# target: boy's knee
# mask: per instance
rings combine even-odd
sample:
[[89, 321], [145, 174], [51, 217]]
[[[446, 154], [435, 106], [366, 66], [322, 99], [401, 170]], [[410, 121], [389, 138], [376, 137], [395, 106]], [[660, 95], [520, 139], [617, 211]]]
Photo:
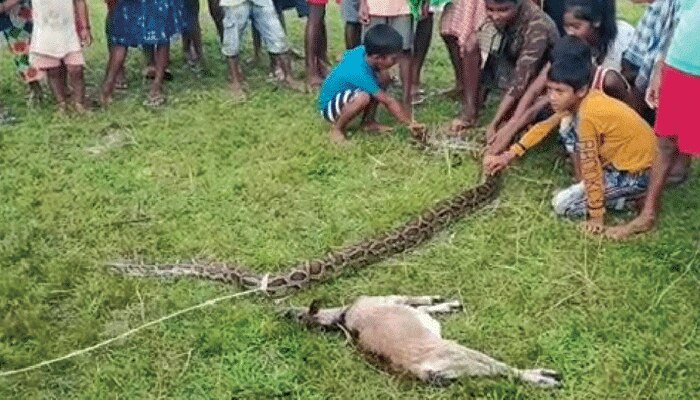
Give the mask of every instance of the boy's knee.
[[359, 91], [354, 94], [352, 101], [357, 103], [363, 106], [367, 106], [371, 102], [372, 98], [367, 92]]
[[582, 198], [584, 189], [581, 184], [578, 184], [560, 191], [553, 196], [551, 203], [554, 211], [557, 216], [571, 218], [579, 218], [584, 216], [586, 212], [586, 205]]

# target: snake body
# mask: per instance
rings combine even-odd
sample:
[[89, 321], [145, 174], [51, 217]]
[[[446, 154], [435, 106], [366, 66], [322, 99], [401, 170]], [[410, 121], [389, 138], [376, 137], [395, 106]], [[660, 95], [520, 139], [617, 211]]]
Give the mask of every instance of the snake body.
[[399, 227], [374, 237], [329, 253], [323, 257], [298, 263], [275, 274], [260, 274], [243, 265], [214, 262], [201, 263], [197, 262], [153, 265], [147, 265], [137, 262], [124, 262], [108, 264], [117, 272], [134, 276], [167, 277], [189, 277], [235, 284], [247, 289], [262, 287], [265, 280], [265, 289], [270, 296], [280, 296], [304, 289], [316, 282], [324, 281], [337, 276], [350, 269], [366, 267], [416, 247], [445, 229], [448, 225], [482, 208], [492, 202], [498, 194], [499, 182], [498, 177], [487, 177], [482, 184], [465, 190], [450, 198], [442, 201], [421, 213], [419, 216]]

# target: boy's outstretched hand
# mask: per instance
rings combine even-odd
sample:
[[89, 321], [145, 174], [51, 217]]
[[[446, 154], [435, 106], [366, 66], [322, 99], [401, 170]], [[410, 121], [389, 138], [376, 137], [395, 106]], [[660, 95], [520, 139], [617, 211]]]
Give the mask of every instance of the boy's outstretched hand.
[[498, 155], [487, 155], [484, 157], [483, 164], [485, 171], [488, 175], [493, 175], [499, 172], [507, 167], [512, 161], [516, 156], [515, 154], [510, 151], [506, 151]]
[[427, 128], [425, 124], [417, 123], [418, 122], [413, 122], [409, 124], [409, 128], [414, 139], [424, 142], [427, 140]]

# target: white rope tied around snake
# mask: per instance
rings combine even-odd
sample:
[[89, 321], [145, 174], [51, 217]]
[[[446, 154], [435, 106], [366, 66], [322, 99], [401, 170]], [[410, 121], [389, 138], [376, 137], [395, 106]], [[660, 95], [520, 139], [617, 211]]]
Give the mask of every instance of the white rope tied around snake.
[[181, 315], [195, 310], [214, 305], [223, 301], [245, 296], [259, 292], [265, 293], [267, 289], [268, 277], [266, 274], [259, 287], [249, 290], [215, 298], [187, 308], [177, 311], [165, 316], [149, 322], [132, 329], [119, 335], [89, 347], [74, 351], [70, 353], [60, 357], [44, 361], [24, 368], [0, 372], [0, 377], [5, 377], [27, 372], [34, 370], [85, 354], [106, 346], [114, 342], [127, 337], [144, 329], [171, 319]]

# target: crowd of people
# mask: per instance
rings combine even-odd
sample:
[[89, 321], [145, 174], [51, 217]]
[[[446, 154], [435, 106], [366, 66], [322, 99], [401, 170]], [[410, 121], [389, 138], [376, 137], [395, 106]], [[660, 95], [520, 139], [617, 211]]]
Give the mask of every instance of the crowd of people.
[[[228, 82], [232, 95], [243, 100], [247, 91], [239, 54], [247, 25], [251, 21], [256, 57], [263, 43], [271, 58], [270, 76], [292, 90], [319, 92], [318, 112], [331, 126], [330, 139], [339, 144], [347, 143], [347, 127], [357, 118], [364, 130], [383, 132], [392, 129], [375, 121], [376, 108], [381, 104], [401, 123], [418, 132], [425, 128], [416, 122], [412, 110], [427, 99], [420, 77], [432, 39], [435, 15], [440, 14], [439, 31], [451, 59], [455, 87], [439, 94], [460, 100], [461, 110], [449, 125], [449, 132], [458, 137], [475, 127], [487, 95], [498, 96], [498, 107], [486, 130], [487, 152], [483, 162], [486, 173], [497, 174], [555, 131], [571, 161], [574, 184], [556, 194], [551, 202], [557, 215], [585, 219], [584, 228], [589, 232], [620, 239], [651, 229], [656, 221], [662, 191], [666, 184], [685, 181], [692, 156], [700, 155], [700, 135], [692, 129], [692, 93], [700, 93], [700, 0], [632, 0], [649, 6], [636, 28], [616, 17], [616, 0], [340, 0], [347, 51], [331, 71], [325, 18], [328, 0], [209, 0], [208, 5], [228, 67]], [[93, 42], [87, 0], [0, 0], [0, 27], [14, 57], [17, 70], [33, 98], [41, 96], [43, 79], [47, 81], [60, 111], [70, 103], [78, 113], [86, 110], [83, 49]], [[109, 58], [98, 101], [105, 107], [112, 102], [114, 91], [128, 89], [124, 65], [128, 48], [143, 48], [147, 65], [143, 74], [153, 80], [145, 104], [156, 107], [165, 104], [164, 83], [169, 79], [170, 45], [174, 37], [181, 36], [188, 65], [197, 70], [203, 57], [202, 34], [199, 22], [199, 0], [107, 0], [106, 34]], [[297, 81], [292, 74], [293, 51], [288, 42], [283, 11], [295, 8], [299, 17], [306, 18], [304, 52], [306, 82]], [[607, 228], [603, 223], [606, 209], [620, 210], [642, 204], [640, 215], [624, 226]], [[391, 72], [398, 65], [401, 97], [393, 98], [386, 89], [396, 81]]]

